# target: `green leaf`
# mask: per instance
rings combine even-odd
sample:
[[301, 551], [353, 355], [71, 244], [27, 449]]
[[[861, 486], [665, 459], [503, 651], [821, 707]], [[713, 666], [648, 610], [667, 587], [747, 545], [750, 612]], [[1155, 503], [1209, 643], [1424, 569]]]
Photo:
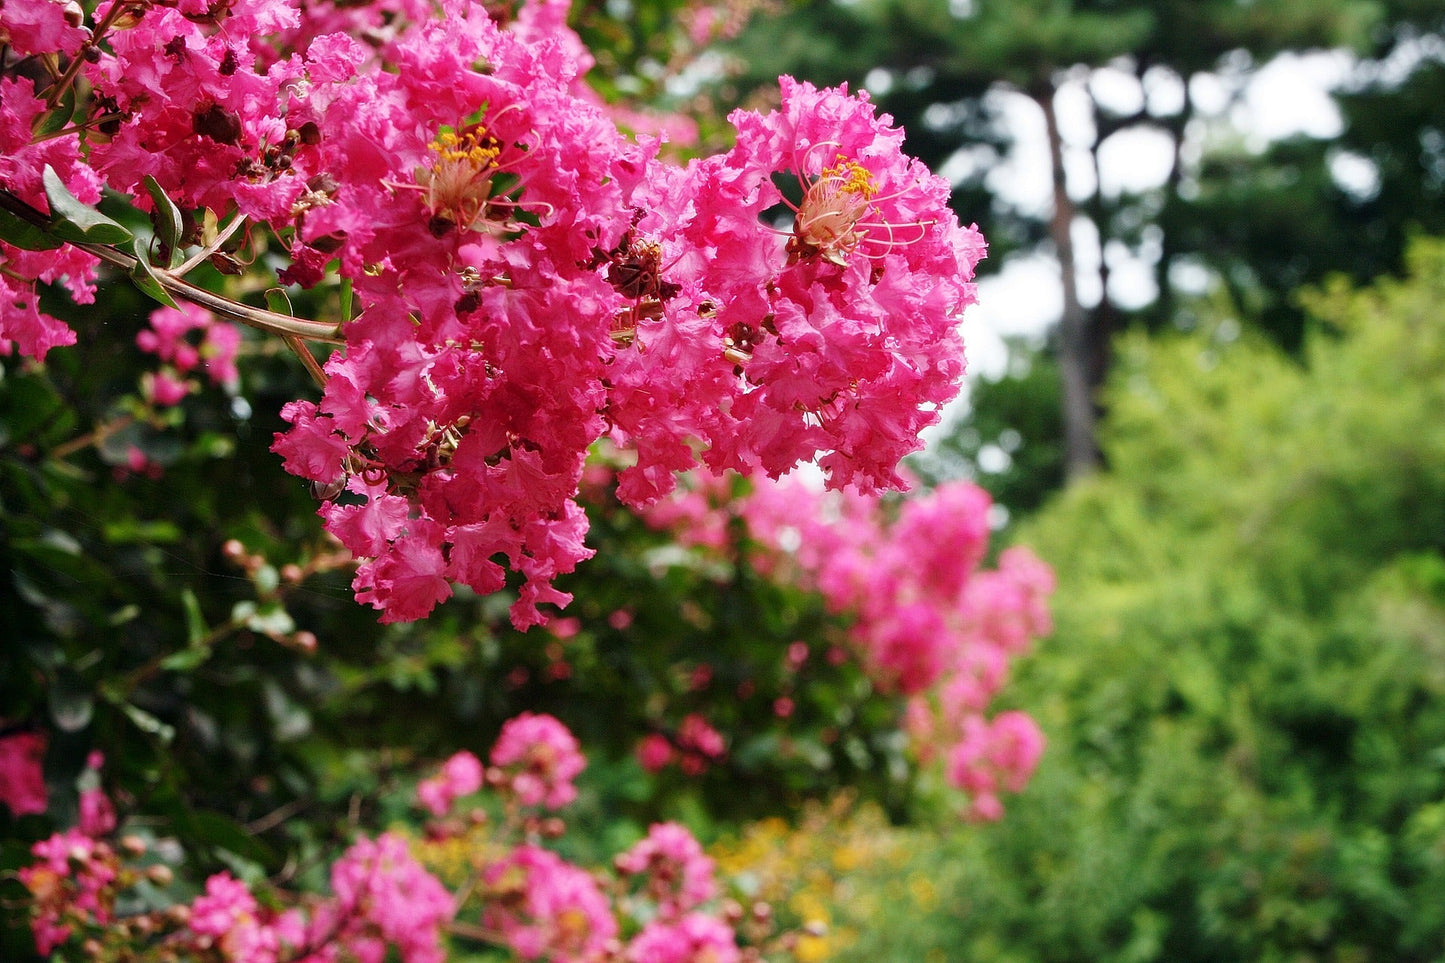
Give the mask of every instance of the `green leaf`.
[[170, 520], [144, 521], [133, 517], [112, 522], [105, 523], [102, 530], [105, 540], [112, 544], [133, 544], [137, 543], [170, 544], [179, 541], [182, 535], [180, 527]]
[[73, 85], [68, 88], [58, 104], [54, 107], [38, 115], [32, 123], [32, 133], [37, 140], [64, 129], [73, 116], [76, 104], [75, 88]]
[[278, 287], [268, 288], [264, 293], [268, 309], [272, 312], [289, 316], [294, 316], [294, 310], [289, 298], [285, 291]]
[[274, 869], [279, 865], [278, 857], [273, 849], [246, 831], [242, 825], [219, 814], [211, 812], [191, 812], [180, 818], [178, 828], [183, 834], [203, 843], [228, 851], [243, 858]]
[[44, 230], [0, 207], [0, 239], [20, 249], [33, 251], [48, 250], [59, 247], [63, 243]]
[[126, 703], [121, 707], [124, 713], [136, 727], [149, 734], [157, 737], [161, 743], [168, 745], [173, 741], [175, 734], [174, 727], [162, 721], [158, 718], [130, 703]]
[[207, 625], [197, 597], [189, 587], [182, 591], [182, 600], [185, 613], [188, 644], [193, 647], [200, 646], [204, 639], [208, 636], [210, 631]]
[[131, 273], [132, 280], [140, 290], [156, 301], [179, 310], [179, 305], [166, 289], [148, 258], [148, 254], [144, 241], [137, 239], [135, 246], [136, 264]]
[[170, 250], [168, 267], [173, 268], [181, 263], [181, 241], [184, 230], [184, 219], [180, 210], [151, 175], [146, 175], [144, 182], [147, 191], [155, 206], [154, 224], [157, 238]]
[[193, 671], [207, 661], [212, 654], [210, 649], [205, 647], [183, 649], [171, 654], [160, 661], [159, 666], [162, 671], [183, 673]]
[[287, 611], [277, 602], [268, 602], [244, 617], [243, 624], [252, 631], [274, 637], [286, 635], [297, 630], [294, 621]]
[[66, 241], [116, 245], [129, 242], [135, 236], [126, 228], [95, 209], [84, 204], [72, 195], [51, 166], [47, 165], [42, 173], [42, 181], [54, 221], [51, 229], [54, 236]]
[[48, 706], [52, 723], [63, 732], [76, 732], [88, 726], [94, 714], [95, 703], [94, 693], [74, 671], [66, 669], [58, 673], [55, 681], [48, 692]]
[[340, 316], [343, 322], [351, 320], [353, 307], [353, 289], [351, 280], [348, 278], [342, 278], [340, 288], [340, 303], [341, 309]]

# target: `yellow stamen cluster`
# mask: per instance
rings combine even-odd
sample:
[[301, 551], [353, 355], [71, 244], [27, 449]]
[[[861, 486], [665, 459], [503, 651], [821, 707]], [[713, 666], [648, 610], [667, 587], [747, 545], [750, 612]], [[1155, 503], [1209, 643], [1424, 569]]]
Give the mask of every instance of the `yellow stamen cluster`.
[[821, 173], [818, 184], [833, 181], [840, 181], [833, 189], [833, 193], [850, 193], [866, 198], [872, 198], [877, 192], [877, 187], [874, 183], [872, 174], [861, 165], [838, 154], [836, 159], [838, 163], [832, 167], [824, 169]]
[[451, 163], [464, 163], [478, 170], [494, 165], [501, 152], [501, 147], [495, 140], [477, 128], [460, 135], [452, 130], [442, 130], [429, 147], [438, 154], [441, 161]]
[[499, 161], [503, 145], [481, 127], [475, 127], [460, 133], [447, 127], [441, 130], [429, 146], [437, 158], [430, 168], [419, 168], [416, 173], [418, 185], [426, 189], [428, 205], [434, 214], [433, 230], [439, 233], [454, 226], [463, 230], [481, 230], [488, 218], [494, 187], [494, 178], [500, 171]]
[[878, 192], [872, 174], [861, 165], [838, 155], [836, 165], [824, 169], [806, 191], [794, 220], [794, 234], [787, 246], [790, 263], [816, 256], [843, 267], [846, 258], [866, 237], [866, 231], [857, 227], [869, 210], [870, 199]]

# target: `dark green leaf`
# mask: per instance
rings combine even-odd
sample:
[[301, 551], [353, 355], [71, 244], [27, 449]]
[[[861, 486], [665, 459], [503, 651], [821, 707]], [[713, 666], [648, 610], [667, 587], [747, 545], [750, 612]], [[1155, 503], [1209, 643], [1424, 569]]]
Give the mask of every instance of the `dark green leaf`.
[[189, 587], [182, 592], [182, 599], [185, 612], [188, 644], [192, 647], [198, 647], [210, 632], [206, 622], [198, 600], [194, 592]]
[[84, 204], [72, 195], [53, 168], [47, 165], [42, 175], [44, 189], [51, 208], [51, 214], [55, 220], [52, 229], [55, 236], [66, 241], [116, 245], [128, 242], [134, 237], [128, 229], [91, 207]]
[[265, 291], [265, 297], [268, 309], [276, 313], [294, 317], [294, 311], [289, 298], [285, 291], [280, 288], [273, 287]]
[[181, 241], [184, 229], [184, 223], [181, 211], [151, 175], [146, 175], [144, 181], [146, 189], [155, 206], [154, 224], [157, 238], [169, 249], [168, 267], [175, 268], [181, 261]]
[[215, 812], [191, 812], [178, 819], [178, 829], [187, 836], [203, 843], [223, 849], [243, 858], [273, 869], [280, 865], [276, 853], [266, 844], [252, 835], [240, 824]]
[[37, 140], [64, 129], [73, 116], [76, 104], [75, 86], [68, 88], [58, 104], [54, 107], [40, 114], [32, 124], [32, 133]]
[[43, 229], [32, 224], [0, 207], [0, 239], [20, 249], [36, 251], [58, 248], [62, 242]]
[[179, 309], [179, 305], [166, 289], [149, 261], [145, 243], [138, 239], [135, 244], [136, 264], [131, 273], [132, 280], [140, 290], [155, 300], [170, 307]]

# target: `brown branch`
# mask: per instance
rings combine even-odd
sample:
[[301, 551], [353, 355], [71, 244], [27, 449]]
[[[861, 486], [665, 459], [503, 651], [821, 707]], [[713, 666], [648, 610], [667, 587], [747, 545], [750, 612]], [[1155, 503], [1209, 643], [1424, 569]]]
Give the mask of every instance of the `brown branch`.
[[[194, 284], [164, 269], [157, 267], [151, 270], [163, 288], [174, 297], [204, 307], [219, 316], [282, 337], [290, 336], [309, 341], [334, 344], [344, 343], [339, 324], [300, 319], [237, 302]], [[8, 191], [0, 189], [0, 207], [40, 229], [49, 232], [52, 226], [50, 218]], [[66, 242], [129, 274], [137, 267], [137, 258], [110, 246], [91, 242]]]
[[92, 445], [98, 446], [112, 435], [134, 422], [132, 415], [122, 415], [86, 434], [72, 439], [57, 446], [48, 452], [48, 457], [58, 460], [63, 460], [76, 452]]

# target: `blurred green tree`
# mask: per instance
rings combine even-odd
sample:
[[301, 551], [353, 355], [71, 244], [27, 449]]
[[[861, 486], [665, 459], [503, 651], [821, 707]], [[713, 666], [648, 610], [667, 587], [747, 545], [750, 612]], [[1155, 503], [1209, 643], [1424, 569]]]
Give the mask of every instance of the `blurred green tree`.
[[[1038, 776], [1001, 824], [954, 834], [948, 845], [916, 843], [913, 863], [893, 870], [950, 882], [926, 921], [907, 921], [908, 934], [931, 933], [952, 959], [1055, 961], [1437, 960], [1445, 944], [1445, 679], [1445, 322], [1445, 241], [1415, 243], [1408, 277], [1356, 289], [1340, 279], [1302, 299], [1314, 320], [1298, 360], [1233, 322], [1188, 335], [1125, 337], [1110, 385], [1103, 439], [1110, 470], [1074, 487], [1023, 526], [1019, 536], [1058, 566], [1057, 633], [1015, 676], [1009, 694], [1042, 722], [1051, 740]], [[892, 910], [849, 926], [868, 936], [840, 959], [887, 960]]]

